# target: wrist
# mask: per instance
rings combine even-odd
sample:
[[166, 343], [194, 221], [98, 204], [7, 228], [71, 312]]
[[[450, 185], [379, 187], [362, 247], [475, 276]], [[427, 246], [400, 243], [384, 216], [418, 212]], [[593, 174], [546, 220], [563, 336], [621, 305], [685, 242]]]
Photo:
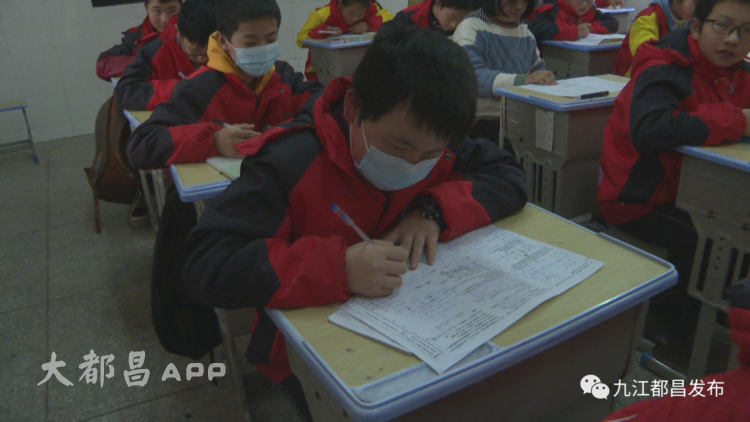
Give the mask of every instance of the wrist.
[[415, 210], [424, 218], [436, 222], [441, 232], [447, 226], [443, 217], [442, 210], [439, 204], [434, 199], [432, 196], [427, 195], [415, 199]]

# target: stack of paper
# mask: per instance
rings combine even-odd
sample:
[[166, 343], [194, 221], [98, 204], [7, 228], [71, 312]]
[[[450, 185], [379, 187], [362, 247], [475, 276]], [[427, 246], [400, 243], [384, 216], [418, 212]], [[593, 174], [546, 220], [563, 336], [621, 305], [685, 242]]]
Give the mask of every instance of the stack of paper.
[[573, 78], [556, 81], [558, 85], [546, 85], [530, 84], [519, 86], [525, 89], [552, 95], [563, 97], [579, 97], [582, 95], [601, 92], [615, 93], [620, 91], [626, 86], [626, 82], [620, 82], [598, 77], [588, 76], [583, 77]]
[[[381, 298], [353, 297], [328, 319], [341, 321], [345, 312], [393, 342], [392, 347], [407, 349], [423, 360], [438, 373], [442, 373], [471, 352], [497, 335], [541, 303], [571, 288], [597, 271], [603, 263], [533, 240], [494, 226], [489, 226], [463, 235], [445, 244], [438, 245], [436, 264], [432, 266], [422, 263], [417, 270], [408, 272], [403, 278], [403, 286], [389, 296]], [[360, 332], [350, 325], [342, 324], [347, 328]]]
[[207, 163], [216, 169], [230, 179], [233, 180], [239, 177], [240, 175], [241, 164], [243, 160], [242, 158], [237, 159], [229, 158], [221, 156], [215, 156], [207, 159]]
[[624, 34], [600, 34], [590, 33], [587, 37], [579, 39], [575, 41], [564, 41], [564, 42], [576, 45], [593, 46], [603, 44], [620, 43], [624, 40], [625, 36]]

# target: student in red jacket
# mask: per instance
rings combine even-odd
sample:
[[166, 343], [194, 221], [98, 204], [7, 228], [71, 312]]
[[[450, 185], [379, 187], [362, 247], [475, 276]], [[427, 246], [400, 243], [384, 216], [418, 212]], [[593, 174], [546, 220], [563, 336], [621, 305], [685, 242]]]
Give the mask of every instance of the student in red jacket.
[[152, 110], [159, 104], [169, 99], [176, 83], [193, 73], [198, 67], [208, 62], [207, 47], [209, 37], [216, 31], [215, 2], [211, 0], [185, 0], [179, 14], [172, 17], [165, 28], [158, 36], [154, 34], [137, 52], [135, 62], [127, 66], [123, 75], [115, 89], [115, 94], [118, 105], [125, 110]]
[[[674, 148], [681, 146], [718, 145], [750, 134], [750, 66], [742, 60], [750, 50], [750, 0], [699, 0], [689, 29], [673, 31], [656, 43], [645, 43], [637, 51], [633, 63], [632, 78], [617, 98], [613, 112], [605, 127], [597, 199], [602, 217], [609, 223], [643, 241], [669, 249], [667, 259], [677, 267], [680, 284], [672, 296], [682, 315], [674, 320], [674, 324], [686, 324], [696, 319], [695, 310], [690, 308], [691, 299], [686, 294], [697, 237], [688, 213], [675, 208], [682, 157]], [[683, 327], [682, 334], [686, 337], [692, 327]], [[669, 332], [677, 332], [678, 326], [668, 327]]]
[[[695, 386], [703, 386], [703, 391], [691, 394], [694, 387], [690, 385], [690, 381], [683, 382], [685, 395], [671, 394], [658, 399], [642, 401], [626, 407], [605, 418], [602, 422], [743, 422], [750, 421], [750, 280], [744, 280], [728, 288], [726, 292], [726, 297], [730, 304], [728, 315], [729, 331], [733, 341], [739, 349], [737, 357], [741, 366], [731, 371], [719, 374], [709, 375], [694, 383]], [[707, 391], [712, 384], [721, 388], [721, 394], [717, 391]]]
[[[393, 15], [374, 1], [370, 0], [331, 0], [330, 4], [313, 10], [308, 19], [299, 32], [297, 38], [297, 45], [302, 48], [306, 48], [302, 41], [310, 38], [319, 39], [346, 34], [358, 34], [377, 31], [384, 22], [393, 19]], [[305, 74], [308, 80], [319, 80], [311, 63], [310, 52], [305, 65]]]
[[[209, 38], [208, 63], [186, 79], [177, 83], [169, 100], [157, 106], [151, 117], [132, 133], [127, 146], [128, 159], [135, 168], [158, 167], [175, 163], [204, 161], [209, 157], [218, 155], [239, 158], [233, 144], [258, 135], [268, 127], [292, 119], [312, 94], [322, 91], [322, 86], [316, 82], [308, 82], [287, 63], [275, 60], [279, 54], [278, 31], [281, 16], [276, 0], [223, 0], [216, 6], [217, 32]], [[236, 127], [228, 128], [213, 122], [215, 118]]]
[[[527, 203], [525, 175], [513, 157], [489, 141], [468, 139], [476, 108], [477, 82], [466, 52], [438, 32], [403, 25], [377, 35], [352, 77], [334, 79], [315, 103], [312, 117], [301, 112], [296, 120], [238, 146], [238, 150], [247, 156], [242, 165], [242, 175], [211, 202], [185, 244], [185, 288], [199, 303], [226, 308], [255, 307], [258, 315], [246, 357], [275, 383], [292, 379], [284, 339], [262, 308], [314, 306], [347, 300], [352, 294], [387, 295], [399, 287], [408, 267], [415, 268], [424, 251], [429, 265], [436, 261], [436, 244], [515, 213]], [[329, 208], [336, 202], [374, 242], [366, 243]]]
[[182, 0], [145, 0], [146, 17], [141, 25], [129, 29], [124, 32], [121, 44], [116, 45], [100, 54], [97, 60], [96, 72], [98, 77], [106, 81], [113, 77], [121, 77], [126, 66], [134, 61], [134, 55], [141, 39], [155, 33], [161, 32], [170, 18], [179, 11]]
[[451, 36], [460, 22], [470, 13], [474, 11], [477, 7], [475, 0], [427, 0], [409, 7], [396, 14], [393, 19], [383, 24], [382, 28], [384, 30], [394, 25], [411, 25], [432, 30], [442, 31], [446, 36]]
[[534, 11], [529, 18], [528, 28], [534, 35], [538, 43], [545, 40], [564, 41], [573, 41], [587, 37], [589, 33], [602, 34], [616, 33], [619, 26], [617, 19], [609, 14], [604, 14], [593, 7], [593, 0], [548, 0]]

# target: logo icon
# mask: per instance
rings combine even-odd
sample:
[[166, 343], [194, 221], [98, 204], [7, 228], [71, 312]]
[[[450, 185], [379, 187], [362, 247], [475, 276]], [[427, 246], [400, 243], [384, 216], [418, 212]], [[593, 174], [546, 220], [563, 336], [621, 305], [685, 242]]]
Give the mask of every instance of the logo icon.
[[586, 375], [581, 379], [580, 384], [584, 394], [590, 393], [593, 396], [598, 399], [607, 399], [610, 393], [610, 389], [606, 384], [602, 383], [600, 378], [595, 375]]

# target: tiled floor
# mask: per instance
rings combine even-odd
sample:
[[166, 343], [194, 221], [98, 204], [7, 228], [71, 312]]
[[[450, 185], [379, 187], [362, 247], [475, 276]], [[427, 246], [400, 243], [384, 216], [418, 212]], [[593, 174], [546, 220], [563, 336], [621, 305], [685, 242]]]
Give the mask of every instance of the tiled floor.
[[[101, 202], [102, 234], [95, 234], [91, 191], [82, 169], [91, 164], [94, 148], [93, 135], [88, 135], [37, 144], [40, 163], [35, 164], [28, 150], [0, 155], [0, 325], [0, 421], [238, 421], [242, 419], [229, 377], [222, 378], [217, 388], [205, 376], [185, 381], [185, 366], [192, 361], [163, 352], [152, 327], [150, 312], [150, 272], [155, 234], [150, 227], [131, 228], [126, 221], [127, 206]], [[298, 421], [297, 416], [290, 402], [280, 390], [256, 372], [246, 379], [251, 397], [251, 412], [255, 421]], [[97, 356], [114, 355], [114, 375], [94, 384], [87, 384], [80, 366], [91, 349]], [[145, 368], [151, 372], [145, 387], [127, 387], [122, 371], [130, 369], [128, 361], [130, 351], [145, 351]], [[67, 364], [58, 371], [75, 385], [67, 387], [53, 377], [44, 384], [36, 385], [47, 375], [40, 365], [50, 361], [52, 352]], [[181, 373], [182, 381], [160, 379], [168, 363], [174, 363]]]
[[[238, 421], [242, 419], [229, 377], [222, 379], [217, 388], [204, 377], [185, 380], [185, 367], [190, 361], [162, 351], [151, 324], [150, 309], [150, 271], [155, 233], [148, 227], [131, 228], [126, 222], [127, 206], [101, 202], [102, 234], [95, 234], [91, 190], [81, 170], [92, 162], [94, 146], [93, 136], [89, 135], [38, 144], [40, 164], [34, 163], [28, 150], [0, 155], [0, 325], [0, 421]], [[255, 421], [300, 421], [294, 409], [280, 389], [256, 372], [246, 377], [251, 413]], [[87, 384], [80, 365], [92, 349], [97, 356], [113, 355], [114, 376], [96, 384]], [[151, 372], [145, 387], [127, 387], [122, 371], [129, 370], [128, 356], [130, 351], [145, 351], [145, 368]], [[44, 384], [36, 385], [47, 375], [40, 365], [50, 361], [52, 352], [67, 364], [58, 371], [75, 385], [67, 387], [53, 377]], [[160, 379], [169, 363], [174, 363], [181, 373], [182, 381]], [[639, 368], [630, 378], [640, 380], [653, 379], [653, 375]]]

